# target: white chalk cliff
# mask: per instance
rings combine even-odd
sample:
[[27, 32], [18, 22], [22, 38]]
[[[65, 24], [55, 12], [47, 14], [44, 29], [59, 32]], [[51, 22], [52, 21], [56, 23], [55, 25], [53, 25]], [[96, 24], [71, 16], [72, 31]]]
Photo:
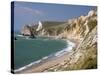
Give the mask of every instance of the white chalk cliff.
[[35, 30], [38, 31], [42, 29], [42, 22], [40, 21], [39, 21], [38, 26], [39, 27]]

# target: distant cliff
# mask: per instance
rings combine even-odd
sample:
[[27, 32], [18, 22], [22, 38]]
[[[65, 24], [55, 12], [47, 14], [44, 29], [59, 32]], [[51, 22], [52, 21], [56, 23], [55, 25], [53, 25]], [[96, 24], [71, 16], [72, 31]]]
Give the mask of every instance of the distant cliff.
[[[26, 34], [31, 35], [30, 30], [32, 33], [33, 34], [36, 36], [48, 36], [46, 37], [51, 36], [56, 36], [61, 33], [62, 33], [63, 27], [62, 23], [63, 24], [66, 22], [62, 22], [48, 21], [42, 21], [41, 24], [42, 22], [42, 26], [41, 30], [38, 30], [37, 32], [37, 30], [39, 26], [39, 24], [32, 25], [30, 26], [31, 25], [26, 25], [22, 28], [21, 33], [22, 34]], [[66, 25], [65, 24], [65, 26], [66, 26]]]
[[78, 39], [80, 39], [78, 38], [83, 39], [86, 34], [92, 30], [93, 27], [94, 29], [95, 25], [93, 25], [97, 23], [97, 12], [95, 10], [91, 10], [87, 15], [83, 15], [79, 17], [70, 19], [64, 22], [60, 22], [46, 21], [41, 22], [43, 26], [42, 26], [41, 30], [36, 31], [37, 27], [38, 29], [38, 23], [37, 25], [33, 25], [29, 26], [30, 25], [25, 25], [22, 30], [22, 34], [26, 34], [31, 35], [31, 33], [35, 35], [36, 36], [56, 36], [56, 38], [71, 38], [73, 37]]
[[33, 32], [33, 29], [30, 27], [32, 26], [26, 25], [22, 28], [21, 33], [23, 36], [27, 36], [33, 38], [35, 38], [35, 36]]

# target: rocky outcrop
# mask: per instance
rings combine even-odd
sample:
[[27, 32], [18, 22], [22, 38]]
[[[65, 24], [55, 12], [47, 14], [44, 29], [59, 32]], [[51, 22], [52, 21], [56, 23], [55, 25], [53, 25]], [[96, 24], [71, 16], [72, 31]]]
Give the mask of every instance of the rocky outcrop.
[[15, 38], [14, 36], [14, 40], [17, 40], [16, 36]]
[[24, 36], [30, 37], [31, 38], [35, 38], [35, 36], [31, 27], [32, 26], [26, 25], [22, 28], [21, 34]]

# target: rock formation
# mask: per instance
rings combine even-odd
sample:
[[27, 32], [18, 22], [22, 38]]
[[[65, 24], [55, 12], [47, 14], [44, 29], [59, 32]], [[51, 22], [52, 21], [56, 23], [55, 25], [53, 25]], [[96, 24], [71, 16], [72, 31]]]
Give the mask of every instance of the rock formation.
[[35, 38], [35, 36], [31, 27], [32, 26], [26, 25], [22, 28], [21, 34], [24, 36], [30, 37], [31, 38]]
[[17, 40], [16, 36], [15, 38], [14, 36], [14, 40]]
[[42, 29], [42, 25], [41, 21], [39, 21], [38, 28], [37, 27], [36, 31], [40, 31]]

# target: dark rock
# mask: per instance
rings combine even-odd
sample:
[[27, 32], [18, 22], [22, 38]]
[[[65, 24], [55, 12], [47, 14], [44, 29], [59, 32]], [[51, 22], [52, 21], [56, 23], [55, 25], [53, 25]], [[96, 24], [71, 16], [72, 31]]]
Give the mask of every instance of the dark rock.
[[15, 40], [17, 40], [16, 36], [14, 39]]

